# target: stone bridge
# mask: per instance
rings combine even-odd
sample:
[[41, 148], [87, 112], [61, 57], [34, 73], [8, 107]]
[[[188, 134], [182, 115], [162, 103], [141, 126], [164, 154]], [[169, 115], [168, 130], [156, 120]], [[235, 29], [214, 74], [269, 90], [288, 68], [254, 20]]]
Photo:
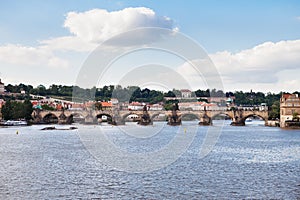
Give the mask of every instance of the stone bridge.
[[[125, 124], [126, 118], [130, 115], [137, 115], [137, 121], [143, 115], [143, 111], [116, 110], [83, 110], [77, 111], [73, 110], [57, 111], [43, 111], [35, 110], [32, 115], [33, 118], [36, 123], [72, 123], [73, 121], [78, 122], [91, 123], [95, 123], [104, 116], [107, 116], [108, 121], [114, 124], [118, 125]], [[212, 121], [215, 117], [220, 116], [228, 116], [232, 121], [231, 125], [244, 126], [245, 124], [245, 120], [249, 117], [257, 116], [261, 118], [266, 122], [268, 119], [268, 111], [250, 110], [227, 110], [215, 110], [193, 111], [176, 111], [180, 119], [185, 116], [191, 115], [198, 119], [200, 125], [212, 125]], [[152, 121], [155, 117], [159, 115], [164, 115], [167, 119], [172, 115], [172, 111], [166, 111], [147, 111]]]

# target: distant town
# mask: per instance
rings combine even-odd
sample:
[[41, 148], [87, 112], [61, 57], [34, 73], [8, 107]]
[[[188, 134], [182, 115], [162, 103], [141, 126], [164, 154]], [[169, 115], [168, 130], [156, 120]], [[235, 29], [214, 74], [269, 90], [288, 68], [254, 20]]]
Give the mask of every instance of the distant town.
[[[93, 109], [101, 111], [109, 111], [116, 107], [120, 110], [127, 111], [141, 111], [146, 110], [150, 112], [171, 111], [175, 103], [181, 112], [213, 111], [230, 110], [246, 110], [268, 111], [268, 120], [273, 121], [276, 126], [285, 127], [299, 127], [299, 122], [300, 104], [299, 91], [292, 94], [282, 92], [277, 94], [271, 93], [253, 92], [252, 90], [248, 92], [237, 91], [231, 92], [223, 92], [222, 90], [212, 89], [200, 90], [192, 91], [188, 89], [175, 89], [165, 92], [132, 86], [125, 87], [112, 85], [99, 88], [94, 87], [89, 89], [85, 89], [75, 86], [52, 85], [48, 88], [42, 85], [35, 87], [30, 85], [20, 84], [19, 85], [5, 84], [0, 80], [0, 99], [1, 119], [5, 121], [10, 120], [19, 120], [23, 119], [29, 121], [40, 111], [51, 113], [61, 111], [65, 112], [69, 111], [87, 111]], [[38, 122], [50, 123], [57, 122], [57, 116], [50, 115], [46, 115]], [[136, 113], [126, 117], [132, 120], [140, 117]], [[101, 120], [107, 119], [107, 116], [102, 116]]]

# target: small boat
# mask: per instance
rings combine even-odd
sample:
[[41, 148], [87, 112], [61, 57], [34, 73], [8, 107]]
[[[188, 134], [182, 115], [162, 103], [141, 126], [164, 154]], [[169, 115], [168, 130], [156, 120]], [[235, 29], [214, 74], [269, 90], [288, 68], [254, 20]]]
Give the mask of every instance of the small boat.
[[8, 120], [2, 124], [5, 126], [26, 126], [29, 124], [25, 121], [19, 120]]

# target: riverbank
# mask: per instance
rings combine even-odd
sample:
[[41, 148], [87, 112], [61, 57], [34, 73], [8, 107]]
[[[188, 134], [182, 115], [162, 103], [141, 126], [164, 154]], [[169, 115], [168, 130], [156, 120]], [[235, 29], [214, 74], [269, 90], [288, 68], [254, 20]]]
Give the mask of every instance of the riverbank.
[[280, 123], [279, 120], [267, 120], [265, 124], [265, 126], [274, 127], [280, 127]]

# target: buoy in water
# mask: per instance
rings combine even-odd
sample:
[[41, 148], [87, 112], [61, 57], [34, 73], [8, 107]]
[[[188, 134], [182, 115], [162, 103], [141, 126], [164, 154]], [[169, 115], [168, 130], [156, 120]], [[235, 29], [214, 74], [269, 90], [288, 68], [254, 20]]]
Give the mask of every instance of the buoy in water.
[[17, 130], [16, 132], [17, 136], [19, 133]]

